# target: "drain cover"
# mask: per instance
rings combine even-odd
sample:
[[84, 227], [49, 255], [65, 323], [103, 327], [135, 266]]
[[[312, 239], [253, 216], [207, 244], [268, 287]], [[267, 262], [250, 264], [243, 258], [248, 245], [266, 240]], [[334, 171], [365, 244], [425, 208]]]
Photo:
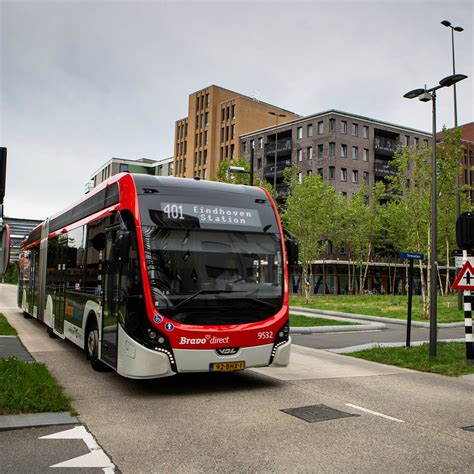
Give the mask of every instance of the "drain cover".
[[321, 404], [322, 405], [316, 405], [294, 408], [280, 410], [283, 412], [301, 419], [310, 423], [323, 421], [341, 418], [350, 417], [361, 416], [341, 411]]
[[461, 428], [466, 431], [474, 432], [474, 425], [473, 426], [469, 426], [463, 427]]

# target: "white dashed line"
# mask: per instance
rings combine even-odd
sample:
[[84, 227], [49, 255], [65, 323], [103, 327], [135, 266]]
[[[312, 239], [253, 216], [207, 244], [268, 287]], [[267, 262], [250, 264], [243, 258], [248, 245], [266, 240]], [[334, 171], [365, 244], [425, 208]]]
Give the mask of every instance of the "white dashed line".
[[348, 403], [345, 405], [361, 411], [377, 416], [387, 419], [391, 421], [402, 423], [404, 423], [404, 421], [384, 414], [364, 408], [359, 406]]

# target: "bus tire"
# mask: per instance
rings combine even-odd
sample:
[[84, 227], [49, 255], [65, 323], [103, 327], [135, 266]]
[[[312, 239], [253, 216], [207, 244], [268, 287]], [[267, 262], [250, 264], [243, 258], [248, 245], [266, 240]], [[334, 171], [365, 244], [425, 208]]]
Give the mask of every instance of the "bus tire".
[[86, 334], [86, 351], [87, 357], [90, 361], [92, 368], [96, 371], [102, 372], [107, 370], [108, 368], [104, 363], [100, 361], [98, 357], [99, 341], [99, 335], [98, 326], [95, 317], [91, 317]]

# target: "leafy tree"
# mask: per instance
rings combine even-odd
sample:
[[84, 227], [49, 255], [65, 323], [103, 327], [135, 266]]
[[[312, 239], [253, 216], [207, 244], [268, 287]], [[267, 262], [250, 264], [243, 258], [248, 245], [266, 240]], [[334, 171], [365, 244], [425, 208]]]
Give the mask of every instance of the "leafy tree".
[[333, 226], [333, 214], [336, 207], [336, 196], [334, 188], [323, 181], [319, 174], [307, 175], [301, 184], [293, 171], [286, 173], [289, 178], [289, 195], [286, 201], [285, 217], [284, 218], [287, 228], [295, 235], [299, 242], [299, 254], [302, 265], [302, 279], [304, 283], [306, 302], [309, 302], [311, 283], [313, 278], [312, 271], [312, 263], [326, 250]]

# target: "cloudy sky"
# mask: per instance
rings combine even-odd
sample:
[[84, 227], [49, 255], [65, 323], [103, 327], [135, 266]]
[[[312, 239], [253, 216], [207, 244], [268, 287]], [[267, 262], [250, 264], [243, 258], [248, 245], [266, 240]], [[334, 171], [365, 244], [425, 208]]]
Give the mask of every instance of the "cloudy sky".
[[[13, 217], [44, 218], [80, 198], [91, 174], [111, 157], [160, 159], [173, 154], [174, 121], [187, 115], [187, 95], [211, 84], [216, 84], [305, 115], [333, 108], [427, 131], [431, 130], [431, 105], [401, 98], [404, 92], [427, 84], [431, 86], [452, 72], [450, 31], [439, 24], [444, 18], [465, 28], [464, 32], [456, 34], [456, 70], [471, 77], [458, 86], [458, 115], [460, 124], [474, 121], [473, 66], [473, 2], [452, 0], [278, 1], [106, 1], [0, 1], [0, 146], [8, 147], [7, 194], [5, 200], [5, 215]], [[438, 94], [438, 123], [453, 126], [453, 91], [445, 89]]]

